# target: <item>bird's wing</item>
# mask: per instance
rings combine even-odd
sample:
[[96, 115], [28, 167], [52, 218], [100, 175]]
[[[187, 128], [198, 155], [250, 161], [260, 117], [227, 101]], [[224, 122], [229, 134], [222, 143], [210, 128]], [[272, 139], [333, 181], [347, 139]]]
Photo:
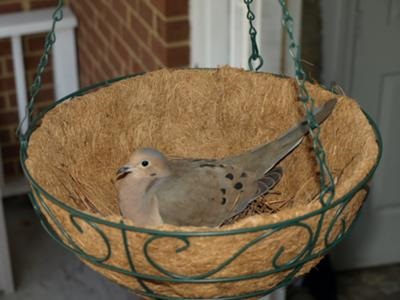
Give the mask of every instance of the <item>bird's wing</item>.
[[250, 173], [234, 166], [218, 164], [218, 161], [204, 160], [192, 160], [188, 161], [171, 161], [171, 165], [175, 173], [166, 179], [149, 192], [150, 196], [157, 197], [161, 217], [165, 223], [183, 226], [208, 226], [213, 227], [222, 224], [225, 220], [238, 213], [246, 207], [248, 203], [267, 191], [273, 186], [280, 176], [267, 176], [259, 180], [256, 178], [254, 173]]
[[272, 169], [266, 173], [263, 177], [258, 179], [257, 181], [258, 189], [255, 195], [251, 198], [247, 199], [243, 199], [243, 201], [237, 205], [230, 215], [226, 218], [228, 219], [238, 214], [244, 210], [249, 204], [257, 198], [267, 193], [272, 189], [276, 186], [275, 185], [281, 180], [283, 173], [282, 167], [278, 166]]

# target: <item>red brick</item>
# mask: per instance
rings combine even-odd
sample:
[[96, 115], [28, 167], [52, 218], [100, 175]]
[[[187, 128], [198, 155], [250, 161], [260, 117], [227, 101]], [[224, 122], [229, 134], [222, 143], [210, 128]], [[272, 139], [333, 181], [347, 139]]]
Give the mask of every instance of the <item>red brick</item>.
[[75, 14], [79, 14], [82, 10], [82, 6], [81, 5], [83, 1], [69, 1], [69, 5], [72, 10]]
[[53, 0], [30, 0], [30, 8], [33, 9], [37, 9], [49, 7], [55, 7], [57, 5], [57, 1]]
[[101, 67], [103, 71], [104, 72], [102, 73], [109, 74], [110, 78], [112, 77], [115, 72], [114, 65], [112, 67], [108, 62], [101, 64]]
[[121, 32], [122, 34], [122, 39], [129, 49], [130, 49], [137, 53], [139, 48], [139, 43], [137, 39], [132, 30], [133, 29], [129, 29], [125, 26], [124, 25]]
[[11, 140], [10, 131], [6, 129], [0, 129], [0, 145], [4, 145], [9, 143]]
[[126, 63], [123, 61], [119, 59], [115, 61], [114, 66], [115, 69], [117, 73], [117, 76], [122, 76], [126, 75], [125, 66]]
[[35, 70], [31, 69], [32, 70], [26, 70], [26, 75], [25, 73], [26, 78], [27, 86], [31, 86], [34, 79], [35, 74]]
[[[83, 19], [84, 20], [90, 20], [93, 18], [87, 18], [90, 16], [94, 17], [93, 16], [95, 15], [95, 12], [90, 4], [91, 1], [83, 1], [79, 0], [81, 1], [74, 1], [74, 3], [76, 3], [75, 9], [78, 15], [79, 22], [81, 23]], [[102, 6], [104, 5], [99, 3], [97, 7]], [[96, 10], [99, 11], [99, 9]]]
[[0, 39], [0, 56], [7, 56], [11, 55], [11, 40], [8, 38], [4, 39]]
[[[96, 5], [96, 9], [97, 11], [104, 21], [107, 21], [107, 17], [109, 16], [110, 12], [110, 7], [103, 2], [97, 2]], [[88, 6], [85, 6], [84, 9], [85, 12], [89, 12], [93, 9], [88, 10]], [[85, 3], [85, 5], [90, 5], [87, 3]], [[81, 1], [84, 2], [88, 2], [86, 1]], [[110, 0], [106, 0], [106, 2], [108, 1]], [[80, 1], [82, 0], [78, 0]]]
[[156, 36], [152, 35], [151, 40], [151, 49], [154, 54], [164, 63], [166, 58], [166, 49], [160, 41]]
[[116, 71], [114, 76], [113, 77], [126, 75], [125, 66], [128, 63], [123, 59], [118, 58], [114, 60], [114, 70]]
[[173, 21], [165, 21], [158, 17], [157, 20], [157, 31], [164, 41], [169, 42], [171, 42], [184, 41], [189, 39], [189, 21], [187, 20]]
[[13, 3], [1, 3], [0, 1], [0, 14], [10, 13], [15, 12], [21, 11], [23, 9], [22, 4], [22, 3], [15, 2]]
[[113, 33], [112, 32], [110, 28], [110, 26], [107, 22], [99, 21], [98, 24], [97, 28], [99, 32], [100, 33], [109, 40]]
[[190, 50], [188, 46], [181, 46], [179, 47], [167, 48], [166, 59], [166, 65], [169, 67], [174, 67], [187, 66], [189, 63], [190, 57], [189, 59], [189, 54]]
[[122, 75], [127, 75], [132, 73], [131, 68], [130, 70], [128, 62], [125, 62], [122, 67], [121, 72]]
[[120, 58], [123, 60], [127, 60], [130, 55], [127, 43], [125, 41], [121, 41], [119, 38], [115, 38], [114, 43], [114, 48], [115, 48], [118, 55], [120, 55]]
[[51, 69], [52, 68], [47, 68], [45, 72], [42, 75], [42, 84], [52, 84], [53, 82], [53, 73]]
[[140, 1], [144, 1], [142, 0], [120, 0], [123, 2], [129, 7], [134, 10], [138, 10], [139, 4]]
[[[92, 69], [92, 61], [88, 54], [87, 55], [87, 51], [81, 49], [79, 52], [79, 59], [82, 71], [86, 71], [87, 70]], [[83, 67], [84, 64], [87, 67]]]
[[15, 124], [9, 128], [9, 130], [12, 144], [13, 143], [19, 143], [18, 136], [17, 138], [16, 132], [19, 125], [17, 122], [16, 124]]
[[149, 6], [143, 1], [139, 1], [139, 7], [138, 12], [140, 16], [150, 27], [150, 29], [153, 25], [153, 12]]
[[25, 66], [25, 68], [29, 70], [35, 70], [37, 67], [40, 60], [40, 54], [35, 54], [37, 55], [29, 55], [25, 57], [25, 62], [24, 60]]
[[44, 35], [34, 35], [36, 36], [28, 37], [26, 40], [27, 50], [30, 51], [43, 51], [44, 47], [45, 37]]
[[[188, 39], [188, 28], [182, 29], [179, 22], [168, 28], [168, 23], [173, 21], [166, 22], [162, 19], [163, 31], [158, 35], [156, 24], [153, 24], [155, 14], [168, 16], [175, 15], [183, 16], [187, 14], [187, 1], [176, 0], [170, 1], [158, 0], [152, 3], [148, 0], [118, 0], [114, 1], [106, 0], [87, 1], [77, 0], [68, 0], [81, 23], [77, 31], [80, 68], [80, 80], [84, 85], [130, 72], [137, 72], [154, 69], [165, 63], [171, 63], [180, 64], [186, 60], [186, 53], [182, 59], [173, 56], [182, 54], [178, 50], [168, 49], [164, 46], [163, 41], [180, 41]], [[153, 6], [157, 6], [157, 12]], [[153, 40], [156, 36], [157, 40]]]
[[[102, 35], [100, 31], [96, 30], [93, 30], [91, 34], [91, 36], [93, 40], [93, 44], [91, 44], [91, 47], [101, 50], [101, 53], [104, 53], [105, 49], [109, 47], [108, 46], [106, 42], [103, 40], [108, 39]], [[110, 42], [109, 39], [108, 42]]]
[[129, 12], [127, 4], [122, 1], [123, 0], [120, 0], [113, 2], [113, 7], [117, 15], [121, 18], [124, 23], [127, 22], [128, 18]]
[[148, 31], [143, 24], [139, 21], [137, 16], [134, 14], [132, 14], [131, 17], [131, 22], [130, 27], [132, 31], [134, 31], [143, 42], [147, 43], [149, 37], [149, 33]]
[[104, 67], [109, 64], [107, 63], [108, 64], [96, 65], [95, 66], [94, 74], [96, 75], [95, 78], [91, 79], [91, 84], [109, 79], [117, 76], [117, 74], [116, 72], [112, 67], [110, 72], [106, 72], [101, 68]]
[[18, 115], [19, 114], [15, 111], [16, 112], [0, 112], [0, 126], [3, 125], [11, 125], [15, 124], [19, 122]]
[[114, 33], [112, 34], [119, 34], [122, 27], [122, 21], [120, 17], [118, 15], [114, 13], [110, 13], [108, 16], [107, 23], [108, 26], [114, 30]]
[[130, 73], [138, 73], [143, 71], [139, 64], [136, 60], [135, 58], [131, 57], [129, 60], [129, 67]]
[[15, 85], [14, 78], [12, 77], [2, 77], [4, 78], [0, 78], [0, 91], [14, 90], [15, 89]]
[[7, 99], [8, 97], [8, 107], [12, 108], [16, 108], [17, 106], [17, 102], [16, 93], [15, 91], [11, 91], [13, 92], [9, 93]]
[[45, 87], [47, 88], [42, 88], [38, 94], [36, 100], [37, 103], [49, 103], [55, 100], [55, 97], [54, 92], [52, 87]]
[[168, 17], [175, 16], [183, 15], [187, 15], [188, 11], [188, 0], [151, 0], [151, 3], [164, 15]]
[[[53, 75], [51, 66], [48, 66], [42, 75], [42, 84], [46, 85], [47, 84], [52, 84], [53, 82]], [[30, 70], [28, 70], [26, 74], [28, 88], [29, 87], [31, 86], [36, 75], [36, 70], [32, 69]]]
[[151, 71], [157, 69], [157, 65], [152, 56], [146, 51], [142, 51], [142, 61], [146, 67], [146, 71]]
[[5, 67], [7, 74], [12, 74], [13, 72], [14, 67], [13, 65], [13, 61], [10, 57], [10, 59], [7, 59], [5, 63], [6, 66]]
[[49, 105], [45, 102], [43, 103], [37, 103], [37, 105], [35, 107], [35, 114], [37, 114], [39, 112], [44, 110]]

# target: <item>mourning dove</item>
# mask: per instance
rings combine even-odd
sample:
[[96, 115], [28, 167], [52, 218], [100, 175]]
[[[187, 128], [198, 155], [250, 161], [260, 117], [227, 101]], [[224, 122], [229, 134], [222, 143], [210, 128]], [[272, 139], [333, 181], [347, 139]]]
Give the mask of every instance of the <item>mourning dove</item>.
[[[215, 227], [244, 210], [248, 204], [258, 197], [266, 193], [278, 182], [282, 175], [282, 169], [274, 166], [302, 142], [303, 137], [309, 130], [308, 121], [304, 120], [275, 140], [242, 154], [217, 160], [207, 159], [168, 159], [161, 153], [154, 149], [146, 148], [135, 151], [126, 164], [117, 170], [117, 187], [119, 195], [119, 205], [122, 216], [132, 220], [139, 226], [154, 226], [166, 223], [181, 226], [202, 226]], [[337, 99], [328, 100], [322, 107], [315, 109], [314, 116], [318, 123], [324, 122], [335, 106]]]

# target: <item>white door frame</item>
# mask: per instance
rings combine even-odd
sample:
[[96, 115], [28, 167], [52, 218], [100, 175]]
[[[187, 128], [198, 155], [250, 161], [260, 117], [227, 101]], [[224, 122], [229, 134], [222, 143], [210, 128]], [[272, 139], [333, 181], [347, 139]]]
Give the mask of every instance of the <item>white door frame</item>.
[[[248, 69], [247, 63], [250, 49], [248, 30], [248, 22], [246, 18], [247, 10], [242, 0], [190, 0], [191, 44], [191, 67], [214, 67], [228, 65]], [[264, 59], [264, 65], [261, 71], [290, 75], [294, 75], [294, 66], [287, 49], [287, 39], [286, 34], [281, 24], [281, 8], [278, 0], [254, 0], [252, 8], [256, 16], [254, 24], [258, 32], [257, 38], [260, 52]], [[287, 0], [288, 7], [294, 20], [294, 33], [297, 44], [300, 39], [301, 28], [302, 0]]]

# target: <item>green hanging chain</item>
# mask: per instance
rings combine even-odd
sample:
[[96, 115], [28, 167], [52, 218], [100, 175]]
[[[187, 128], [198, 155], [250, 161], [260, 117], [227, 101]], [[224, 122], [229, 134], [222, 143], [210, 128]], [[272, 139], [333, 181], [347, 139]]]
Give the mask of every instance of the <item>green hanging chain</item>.
[[[255, 21], [255, 16], [251, 9], [251, 5], [253, 1], [254, 0], [244, 0], [245, 5], [246, 3], [247, 9], [247, 20], [248, 18], [250, 29], [249, 27], [249, 32], [251, 44], [252, 52], [248, 60], [248, 65], [250, 70], [252, 71], [256, 70], [257, 72], [262, 66], [264, 61], [263, 60], [262, 56], [260, 55], [256, 39], [257, 34], [257, 30], [255, 28], [253, 24], [254, 19]], [[256, 64], [257, 62], [257, 65], [253, 65]]]
[[313, 111], [315, 107], [315, 100], [310, 96], [306, 86], [306, 75], [303, 69], [301, 59], [301, 47], [295, 42], [293, 24], [293, 19], [290, 14], [285, 0], [278, 0], [282, 8], [282, 23], [289, 37], [289, 53], [294, 63], [295, 69], [295, 77], [299, 93], [298, 98], [303, 103], [306, 113], [307, 120], [310, 128], [309, 132], [313, 140], [313, 146], [320, 170], [320, 182], [321, 190], [319, 198], [322, 205], [330, 204], [333, 200], [335, 195], [335, 183], [331, 172], [326, 160], [326, 153], [320, 140], [320, 128], [314, 117]]
[[32, 120], [33, 115], [35, 106], [35, 100], [42, 86], [42, 75], [48, 65], [49, 55], [53, 45], [56, 41], [55, 27], [57, 22], [61, 21], [63, 17], [63, 12], [64, 0], [59, 0], [56, 8], [52, 15], [52, 26], [50, 32], [46, 35], [44, 47], [44, 51], [41, 57], [36, 71], [34, 80], [30, 88], [30, 98], [27, 105], [25, 115], [23, 119], [20, 123], [17, 129], [17, 135], [21, 141], [26, 140], [21, 137], [27, 133], [22, 133], [21, 130], [22, 125], [27, 119], [29, 124]]
[[[329, 204], [333, 201], [335, 190], [335, 186], [332, 174], [326, 161], [326, 154], [320, 139], [320, 128], [314, 117], [313, 113], [315, 106], [315, 101], [310, 96], [306, 86], [306, 75], [303, 69], [301, 61], [301, 48], [295, 41], [293, 30], [293, 19], [290, 14], [285, 0], [278, 0], [282, 8], [282, 23], [289, 37], [289, 53], [294, 63], [295, 69], [295, 77], [299, 92], [298, 96], [304, 105], [305, 110], [308, 123], [310, 128], [309, 132], [313, 140], [313, 147], [320, 169], [320, 187], [321, 185], [320, 201], [322, 205]], [[256, 39], [257, 32], [253, 24], [255, 16], [250, 7], [253, 0], [244, 0], [244, 2], [247, 7], [247, 17], [250, 27], [249, 32], [252, 48], [252, 52], [249, 58], [249, 68], [251, 71], [260, 69], [263, 63], [263, 60], [259, 52]], [[258, 60], [260, 64], [254, 68], [253, 63]]]

